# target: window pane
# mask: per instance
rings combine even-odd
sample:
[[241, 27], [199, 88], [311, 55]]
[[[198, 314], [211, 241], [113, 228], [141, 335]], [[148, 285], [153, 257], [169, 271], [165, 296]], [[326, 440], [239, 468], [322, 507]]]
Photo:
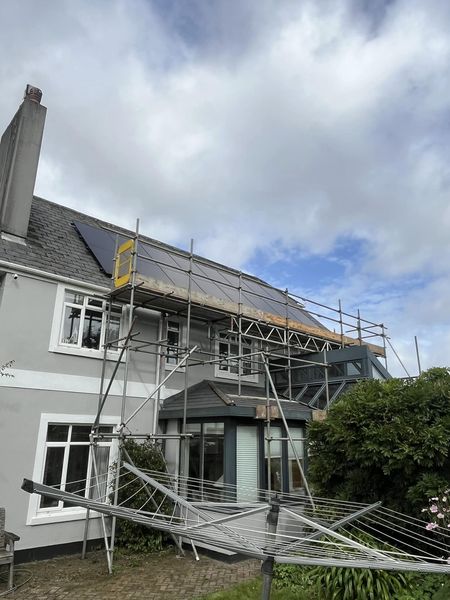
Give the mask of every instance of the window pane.
[[89, 497], [93, 499], [104, 501], [107, 492], [108, 472], [110, 447], [97, 447], [96, 450], [97, 478], [95, 475], [94, 466], [92, 466], [91, 481], [91, 485]]
[[[273, 427], [273, 425], [270, 429], [270, 435], [272, 439], [270, 442], [270, 451], [271, 457], [281, 457], [281, 453], [282, 443], [279, 438], [283, 437], [281, 436], [282, 432], [280, 427]], [[265, 451], [266, 457], [269, 453], [269, 442], [266, 438], [265, 443]], [[265, 436], [267, 433], [265, 430]]]
[[200, 433], [201, 431], [201, 424], [199, 423], [187, 423], [186, 426], [186, 432], [190, 433], [194, 433], [196, 432]]
[[92, 429], [91, 425], [81, 426], [74, 425], [72, 427], [72, 431], [71, 442], [89, 442], [89, 436]]
[[88, 348], [98, 349], [100, 345], [100, 339], [102, 320], [102, 314], [96, 311], [90, 310], [86, 310], [85, 315], [83, 327], [83, 331], [82, 346]]
[[79, 293], [68, 290], [65, 293], [65, 302], [82, 305], [84, 299], [84, 295]]
[[[105, 434], [112, 433], [113, 429], [113, 427], [111, 426], [101, 426], [103, 427], [99, 427], [99, 433], [101, 434]], [[105, 437], [100, 440], [103, 442], [111, 442], [113, 438]]]
[[120, 335], [120, 317], [115, 316], [111, 315], [106, 335], [106, 342], [112, 341], [118, 339]]
[[347, 365], [348, 375], [361, 375], [362, 371], [362, 365], [361, 361], [354, 361], [347, 363]]
[[90, 450], [90, 446], [86, 445], [80, 446], [71, 446], [70, 449], [66, 480], [66, 491], [74, 493], [83, 496], [85, 495], [88, 460]]
[[[294, 491], [299, 489], [303, 487], [304, 483], [296, 460], [289, 460], [289, 469], [290, 487], [290, 491]], [[300, 459], [300, 463], [303, 469], [303, 464]]]
[[188, 494], [188, 499], [195, 500], [202, 500], [202, 487], [200, 479], [201, 477], [201, 462], [200, 458], [201, 442], [200, 436], [189, 439], [189, 471]]
[[68, 435], [69, 425], [61, 425], [49, 424], [47, 434], [47, 441], [54, 442], [63, 441], [67, 441]]
[[207, 434], [222, 434], [223, 436], [224, 430], [224, 423], [204, 423], [204, 433]]
[[175, 364], [178, 362], [179, 354], [178, 348], [180, 344], [180, 328], [179, 323], [175, 322], [169, 322], [168, 324], [167, 341], [168, 345], [167, 354], [167, 364]]
[[90, 298], [88, 298], [88, 305], [91, 306], [99, 307], [101, 310], [103, 307], [103, 301], [98, 299]]
[[270, 482], [270, 490], [281, 491], [282, 489], [282, 443], [279, 439], [282, 435], [282, 431], [280, 427], [270, 427], [270, 433], [272, 440], [270, 443], [270, 474], [269, 471], [269, 444], [268, 440], [265, 440], [265, 459], [267, 478]]
[[65, 308], [64, 317], [62, 343], [73, 344], [77, 344], [78, 340], [80, 324], [80, 320], [81, 310], [77, 308], [67, 307]]
[[203, 479], [214, 483], [208, 486], [205, 491], [203, 499], [211, 501], [218, 501], [222, 499], [223, 487], [223, 480], [224, 472], [223, 467], [224, 457], [223, 453], [224, 447], [224, 440], [223, 435], [219, 436], [205, 436], [204, 443], [204, 472]]
[[[64, 455], [64, 447], [47, 447], [46, 461], [44, 471], [43, 483], [44, 485], [60, 487]], [[42, 495], [40, 503], [41, 508], [55, 507], [58, 506], [58, 500], [44, 497]]]
[[[282, 477], [281, 458], [271, 458], [270, 465], [270, 489], [276, 491], [282, 491]], [[266, 457], [266, 467], [267, 471], [269, 462]]]
[[[303, 438], [304, 434], [303, 429], [299, 428], [290, 428], [290, 434], [292, 439], [294, 443], [295, 449], [299, 458], [302, 459], [303, 457], [303, 440], [298, 438]], [[287, 441], [288, 449], [288, 459], [295, 459], [295, 454], [290, 441]]]

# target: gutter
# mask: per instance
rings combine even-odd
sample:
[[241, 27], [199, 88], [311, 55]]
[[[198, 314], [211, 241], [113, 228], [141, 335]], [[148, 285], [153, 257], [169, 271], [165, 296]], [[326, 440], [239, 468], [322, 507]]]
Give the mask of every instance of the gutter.
[[97, 284], [89, 283], [85, 281], [78, 280], [33, 268], [18, 264], [2, 260], [0, 260], [0, 268], [6, 272], [13, 273], [17, 272], [26, 274], [36, 278], [66, 283], [78, 286], [79, 287], [83, 287], [89, 290], [94, 290], [104, 294], [109, 293], [110, 289], [109, 287], [104, 287]]

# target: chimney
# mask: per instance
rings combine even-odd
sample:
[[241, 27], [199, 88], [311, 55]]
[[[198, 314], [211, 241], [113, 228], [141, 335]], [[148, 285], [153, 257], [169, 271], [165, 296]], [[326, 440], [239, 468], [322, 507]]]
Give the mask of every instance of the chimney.
[[37, 88], [27, 84], [23, 101], [16, 114], [2, 136], [0, 144], [0, 231], [26, 239], [37, 171], [47, 108], [41, 105], [42, 92]]

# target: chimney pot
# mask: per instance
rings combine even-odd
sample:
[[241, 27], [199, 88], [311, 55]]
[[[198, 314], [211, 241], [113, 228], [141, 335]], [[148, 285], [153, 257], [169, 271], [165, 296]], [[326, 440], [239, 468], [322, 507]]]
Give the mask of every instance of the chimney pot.
[[24, 99], [28, 99], [38, 103], [39, 104], [40, 104], [42, 97], [42, 90], [36, 87], [29, 84], [28, 83], [25, 90]]

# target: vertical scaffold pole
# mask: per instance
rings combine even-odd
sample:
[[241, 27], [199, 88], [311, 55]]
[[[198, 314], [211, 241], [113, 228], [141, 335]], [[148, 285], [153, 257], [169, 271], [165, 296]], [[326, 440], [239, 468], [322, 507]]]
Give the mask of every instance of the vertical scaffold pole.
[[238, 396], [241, 396], [241, 384], [242, 362], [242, 273], [240, 270], [239, 275], [238, 303], [238, 352], [239, 356], [238, 363]]
[[341, 348], [345, 347], [344, 346], [344, 338], [343, 319], [343, 315], [341, 299], [339, 299], [338, 302], [339, 309], [338, 310], [339, 314], [340, 330], [341, 344]]
[[[186, 335], [186, 347], [188, 353], [189, 351], [190, 340], [191, 320], [192, 290], [192, 275], [193, 263], [194, 241], [192, 238], [190, 241], [190, 252], [188, 278], [188, 299], [187, 312]], [[182, 433], [186, 435], [187, 423], [187, 411], [188, 395], [189, 375], [188, 362], [186, 362], [185, 369], [184, 395], [183, 410]], [[188, 477], [188, 440], [186, 436], [183, 436], [181, 443], [182, 450], [181, 457], [181, 472], [184, 477]]]
[[362, 335], [361, 326], [360, 309], [358, 309], [357, 314], [357, 328], [359, 345], [361, 346], [362, 344]]
[[385, 366], [386, 370], [388, 370], [387, 348], [386, 341], [386, 337], [385, 328], [384, 324], [381, 324], [382, 333], [383, 345], [384, 352]]
[[271, 451], [271, 425], [270, 402], [270, 384], [268, 379], [266, 375], [266, 423], [265, 421], [266, 429], [266, 434], [264, 442], [264, 453], [266, 453], [266, 443], [267, 445], [267, 488], [270, 496], [272, 489], [271, 482], [272, 478]]
[[[270, 544], [276, 541], [276, 532], [278, 524], [280, 506], [280, 502], [277, 497], [270, 500], [270, 509], [267, 516], [267, 535], [268, 549], [270, 550]], [[262, 588], [261, 600], [270, 600], [272, 580], [273, 580], [273, 576], [274, 556], [267, 556], [264, 560], [262, 564], [263, 585]]]
[[287, 287], [285, 293], [286, 317], [285, 342], [287, 348], [288, 370], [288, 397], [292, 402], [292, 384], [291, 361], [290, 333], [289, 328], [289, 295]]
[[414, 336], [416, 353], [417, 360], [418, 366], [418, 370], [420, 376], [422, 373], [420, 358], [418, 342], [417, 336]]
[[[129, 308], [128, 321], [128, 335], [127, 344], [129, 344], [129, 339], [134, 323], [134, 302], [136, 281], [138, 249], [139, 229], [139, 220], [137, 218], [132, 259], [131, 288]], [[123, 384], [121, 410], [121, 417], [120, 424], [124, 423], [125, 419], [127, 391], [128, 378], [130, 358], [130, 350], [128, 346], [125, 353], [125, 358]], [[116, 506], [118, 502], [119, 486], [119, 473], [121, 461], [123, 438], [119, 438], [119, 444], [117, 458], [117, 468], [114, 491], [114, 503]], [[116, 522], [116, 517], [114, 515], [111, 522], [110, 559], [112, 568], [115, 546]]]
[[326, 404], [326, 409], [328, 413], [330, 403], [329, 384], [329, 378], [328, 367], [329, 369], [327, 358], [327, 351], [325, 348], [323, 354], [324, 355], [324, 359], [325, 367], [324, 366], [325, 374], [324, 372], [325, 378], [325, 382]]
[[[91, 432], [90, 443], [90, 451], [92, 452], [92, 456], [94, 463], [96, 459], [95, 454], [97, 450], [97, 446], [96, 441], [93, 441], [92, 433], [98, 433], [99, 421], [102, 409], [104, 384], [105, 380], [108, 347], [107, 333], [109, 330], [112, 308], [112, 302], [111, 293], [114, 287], [115, 264], [117, 259], [117, 254], [119, 243], [118, 235], [115, 236], [115, 246], [112, 271], [110, 279], [110, 292], [108, 300], [108, 307], [104, 340], [100, 385], [98, 404], [97, 416]], [[90, 517], [90, 509], [87, 508], [86, 513], [81, 556], [82, 560], [86, 558], [87, 545]], [[108, 568], [110, 567], [109, 552], [108, 553]], [[91, 487], [91, 483], [85, 483]]]

